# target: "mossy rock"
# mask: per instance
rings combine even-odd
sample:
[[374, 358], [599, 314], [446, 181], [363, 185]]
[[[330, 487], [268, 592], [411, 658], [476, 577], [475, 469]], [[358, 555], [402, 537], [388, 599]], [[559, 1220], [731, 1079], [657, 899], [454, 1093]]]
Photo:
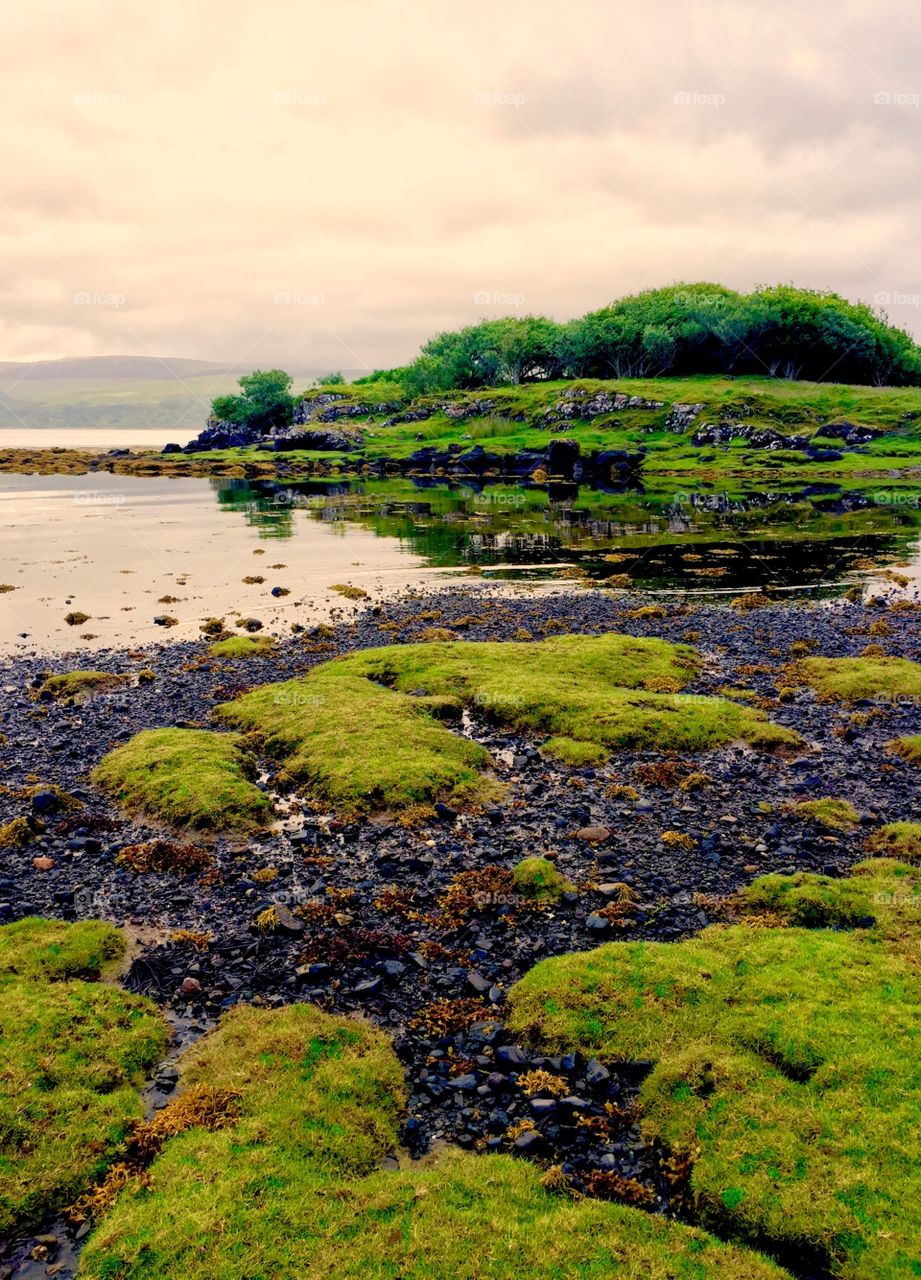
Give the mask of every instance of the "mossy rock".
[[849, 922], [869, 904], [876, 923], [856, 930], [717, 925], [682, 943], [614, 943], [590, 952], [543, 961], [511, 990], [509, 1027], [551, 1053], [576, 1050], [600, 1058], [653, 1060], [655, 1065], [640, 1089], [645, 1131], [691, 1162], [691, 1188], [701, 1220], [722, 1235], [759, 1243], [805, 1267], [851, 1280], [894, 1280], [918, 1273], [921, 1212], [921, 993], [917, 980], [917, 948], [921, 925], [921, 871], [889, 859], [857, 866], [852, 880], [768, 877], [743, 895], [752, 910], [765, 905], [787, 917]]
[[282, 760], [288, 773], [309, 785], [318, 800], [358, 812], [448, 799], [461, 802], [482, 799], [489, 757], [482, 748], [436, 723], [428, 712], [431, 698], [448, 699], [516, 731], [548, 737], [545, 747], [577, 763], [600, 759], [617, 748], [664, 748], [696, 752], [740, 739], [766, 749], [796, 747], [798, 735], [769, 721], [762, 712], [721, 698], [655, 692], [664, 683], [679, 691], [698, 674], [702, 661], [691, 648], [662, 641], [611, 634], [602, 636], [565, 636], [530, 643], [457, 641], [401, 645], [363, 651], [319, 665], [305, 677], [256, 689], [215, 709], [218, 719], [261, 735], [266, 751]]
[[792, 806], [792, 812], [826, 829], [842, 832], [852, 831], [860, 825], [860, 814], [848, 800], [827, 797], [809, 801], [798, 802]]
[[271, 654], [274, 648], [274, 642], [272, 638], [267, 636], [229, 636], [231, 637], [211, 643], [208, 648], [209, 655], [213, 657], [231, 659], [264, 656]]
[[570, 890], [574, 887], [563, 877], [554, 863], [548, 859], [541, 857], [530, 857], [520, 861], [513, 870], [512, 879], [516, 893], [535, 900], [553, 902], [559, 900], [565, 892]]
[[821, 696], [830, 700], [847, 702], [868, 699], [892, 700], [921, 697], [921, 665], [906, 659], [879, 657], [835, 658], [814, 657], [802, 659], [788, 667], [788, 680], [808, 684]]
[[147, 1073], [165, 1052], [170, 1030], [151, 1002], [95, 980], [122, 956], [125, 941], [112, 926], [94, 922], [73, 924], [30, 918], [0, 928], [0, 1025], [3, 1035], [0, 1075], [0, 1232], [5, 1234], [17, 1225], [38, 1221], [68, 1204], [102, 1174], [117, 1154], [130, 1125], [144, 1116], [139, 1090]]
[[218, 1029], [189, 1052], [181, 1068], [181, 1088], [234, 1089], [239, 1097], [236, 1118], [216, 1130], [194, 1128], [169, 1139], [149, 1169], [147, 1187], [128, 1186], [98, 1224], [80, 1260], [83, 1280], [235, 1280], [239, 1277], [401, 1278], [405, 1280], [509, 1280], [557, 1280], [569, 1276], [602, 1280], [782, 1280], [788, 1274], [752, 1251], [723, 1244], [704, 1232], [610, 1203], [574, 1200], [543, 1189], [540, 1170], [526, 1161], [448, 1151], [425, 1164], [386, 1172], [379, 1164], [398, 1142], [397, 1125], [405, 1094], [402, 1069], [385, 1036], [368, 1025], [295, 1004], [279, 1011], [239, 1007], [226, 1015]]
[[252, 829], [265, 825], [271, 818], [271, 805], [266, 795], [253, 783], [257, 767], [238, 734], [186, 729], [155, 729], [142, 731], [104, 757], [92, 772], [92, 781], [129, 811], [151, 815], [173, 826], [215, 831], [232, 828]]
[[129, 677], [120, 674], [91, 670], [79, 670], [70, 672], [49, 675], [39, 687], [31, 694], [35, 700], [48, 699], [56, 701], [80, 701], [93, 694], [100, 693], [127, 682]]

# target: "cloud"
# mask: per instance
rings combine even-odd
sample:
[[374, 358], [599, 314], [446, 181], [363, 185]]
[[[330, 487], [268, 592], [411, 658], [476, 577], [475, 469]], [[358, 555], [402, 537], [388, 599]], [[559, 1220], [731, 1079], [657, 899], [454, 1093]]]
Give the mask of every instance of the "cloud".
[[[369, 368], [404, 361], [431, 332], [516, 307], [566, 318], [633, 289], [680, 279], [715, 278], [742, 288], [779, 279], [839, 289], [853, 297], [921, 296], [921, 253], [914, 235], [921, 101], [916, 22], [896, 0], [821, 0], [766, 6], [755, 0], [653, 0], [634, 10], [577, 0], [561, 7], [546, 0], [336, 0], [281, 0], [262, 10], [241, 0], [137, 4], [40, 0], [13, 15], [0, 56], [0, 152], [6, 177], [0, 205], [0, 359], [150, 352], [241, 362]], [[918, 308], [895, 301], [890, 316], [921, 335]]]

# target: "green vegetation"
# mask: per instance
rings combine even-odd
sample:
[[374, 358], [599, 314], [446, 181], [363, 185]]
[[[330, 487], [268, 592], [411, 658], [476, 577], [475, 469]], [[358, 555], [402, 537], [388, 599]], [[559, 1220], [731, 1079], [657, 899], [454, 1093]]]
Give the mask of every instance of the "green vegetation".
[[100, 692], [127, 681], [128, 677], [114, 673], [89, 670], [77, 670], [65, 673], [49, 675], [32, 695], [35, 699], [49, 698], [56, 701], [76, 701], [92, 694]]
[[921, 697], [921, 665], [903, 658], [872, 657], [835, 659], [816, 657], [799, 660], [788, 668], [788, 678], [808, 684], [825, 699], [837, 701], [855, 701], [863, 699], [896, 699], [900, 697]]
[[429, 702], [418, 693], [471, 708], [517, 730], [588, 745], [592, 759], [616, 748], [643, 747], [698, 751], [742, 739], [765, 749], [796, 746], [798, 735], [768, 721], [762, 712], [723, 699], [683, 695], [679, 692], [700, 670], [700, 660], [691, 648], [658, 640], [610, 634], [602, 636], [565, 636], [537, 642], [439, 642], [393, 646], [360, 652], [321, 665], [304, 677], [259, 688], [217, 708], [215, 715], [236, 727], [260, 734], [267, 752], [283, 760], [286, 770], [324, 801], [353, 810], [406, 805], [451, 795], [457, 800], [481, 798], [487, 754], [431, 718]]
[[0, 1026], [4, 1035], [0, 1055], [0, 1233], [63, 1207], [104, 1172], [121, 1145], [130, 1125], [144, 1115], [138, 1090], [144, 1076], [165, 1051], [170, 1031], [151, 1002], [92, 980], [121, 955], [125, 942], [113, 927], [97, 923], [66, 924], [38, 919], [26, 919], [0, 929]]
[[193, 1128], [168, 1139], [148, 1171], [148, 1186], [128, 1186], [92, 1234], [80, 1264], [84, 1280], [234, 1280], [238, 1277], [317, 1276], [416, 1280], [505, 1279], [512, 1275], [548, 1280], [569, 1276], [592, 1280], [780, 1280], [786, 1273], [752, 1252], [723, 1245], [701, 1231], [668, 1223], [636, 1210], [596, 1201], [576, 1201], [544, 1190], [537, 1167], [502, 1156], [474, 1156], [451, 1150], [422, 1165], [392, 1172], [379, 1170], [381, 1159], [397, 1145], [397, 1121], [404, 1094], [402, 1069], [383, 1035], [364, 1023], [332, 1017], [305, 1005], [274, 1011], [238, 1007], [185, 1057], [181, 1084], [186, 1091], [202, 1086], [239, 1093], [237, 1115], [217, 1130]]
[[921, 353], [908, 333], [893, 327], [867, 305], [851, 303], [837, 294], [783, 286], [760, 289], [748, 295], [704, 281], [646, 290], [564, 325], [536, 316], [500, 318], [438, 335], [423, 345], [419, 357], [406, 367], [377, 372], [358, 382], [394, 384], [416, 394], [569, 377], [653, 377], [662, 375], [771, 373], [787, 378], [825, 380], [830, 369], [846, 381], [859, 384], [917, 385], [921, 380]]
[[288, 426], [293, 418], [294, 400], [290, 393], [293, 380], [289, 374], [277, 369], [265, 371], [259, 370], [239, 378], [240, 393], [235, 395], [220, 395], [212, 401], [211, 411], [214, 418], [240, 426], [251, 427], [265, 433], [273, 428]]
[[792, 812], [830, 830], [845, 832], [853, 830], [860, 825], [860, 814], [851, 803], [845, 800], [827, 797], [809, 801], [798, 802], [792, 806]]
[[888, 748], [894, 753], [912, 764], [921, 764], [921, 735], [905, 736], [895, 739], [888, 744]]
[[867, 850], [882, 857], [890, 857], [906, 862], [921, 862], [921, 823], [908, 821], [897, 821], [883, 826], [869, 836], [866, 843]]
[[257, 771], [252, 757], [243, 750], [239, 736], [201, 730], [164, 728], [142, 731], [104, 757], [92, 772], [93, 781], [129, 811], [148, 814], [176, 826], [212, 830], [231, 828], [254, 828], [265, 824], [272, 814], [269, 800], [251, 780]]
[[260, 656], [266, 656], [271, 653], [274, 647], [274, 642], [272, 638], [267, 636], [232, 636], [226, 639], [215, 642], [209, 645], [208, 651], [211, 657], [233, 659]]
[[513, 870], [512, 881], [515, 892], [524, 896], [541, 901], [554, 902], [559, 900], [565, 892], [574, 888], [561, 874], [553, 862], [543, 857], [529, 857], [520, 861]]
[[808, 873], [791, 875], [771, 874], [760, 877], [742, 891], [740, 897], [745, 913], [777, 915], [787, 924], [804, 928], [849, 927], [870, 921], [874, 914], [872, 897], [859, 877], [845, 880]]
[[681, 943], [621, 943], [540, 963], [511, 992], [510, 1027], [555, 1052], [578, 1048], [587, 1055], [656, 1061], [641, 1090], [645, 1129], [691, 1165], [691, 1190], [702, 1222], [733, 1238], [760, 1241], [808, 1265], [812, 1258], [846, 1280], [892, 1280], [917, 1274], [921, 1219], [921, 1002], [915, 969], [921, 920], [921, 872], [895, 861], [861, 863], [849, 881], [799, 875], [784, 889], [773, 875], [743, 894], [742, 909], [773, 911], [790, 920], [861, 921], [866, 903], [876, 924], [853, 931], [716, 925]]

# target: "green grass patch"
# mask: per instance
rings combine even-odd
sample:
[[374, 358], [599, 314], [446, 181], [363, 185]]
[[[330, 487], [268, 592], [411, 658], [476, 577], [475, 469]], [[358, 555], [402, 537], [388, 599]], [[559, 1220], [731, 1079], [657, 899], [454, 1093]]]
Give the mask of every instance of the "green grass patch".
[[847, 702], [865, 699], [891, 699], [921, 696], [921, 665], [907, 659], [879, 657], [835, 659], [816, 657], [799, 660], [789, 669], [791, 676], [812, 687], [821, 696], [830, 700]]
[[562, 895], [573, 887], [561, 874], [553, 862], [543, 857], [529, 857], [520, 861], [513, 870], [512, 881], [516, 893], [539, 901], [554, 902], [559, 900]]
[[71, 672], [49, 675], [32, 696], [36, 699], [49, 698], [56, 701], [76, 701], [126, 682], [128, 677], [120, 674], [90, 670], [78, 670]]
[[80, 1262], [83, 1280], [266, 1280], [270, 1277], [313, 1276], [415, 1280], [455, 1280], [459, 1277], [608, 1280], [780, 1280], [786, 1273], [749, 1251], [723, 1245], [704, 1232], [666, 1222], [632, 1209], [549, 1194], [542, 1186], [540, 1170], [525, 1162], [449, 1151], [422, 1165], [391, 1172], [378, 1169], [383, 1156], [397, 1145], [397, 1121], [404, 1097], [403, 1072], [385, 1037], [367, 1024], [330, 1016], [306, 1005], [275, 1011], [237, 1008], [188, 1055], [182, 1070], [182, 1088], [235, 1089], [240, 1101], [234, 1122], [212, 1132], [196, 1127], [168, 1140], [149, 1170], [149, 1186], [126, 1188], [92, 1235]]
[[26, 919], [0, 929], [0, 1234], [22, 1222], [37, 1220], [67, 1204], [103, 1173], [117, 1152], [130, 1125], [144, 1114], [138, 1090], [146, 1073], [163, 1054], [169, 1039], [168, 1027], [149, 1001], [84, 977], [97, 976], [124, 950], [123, 938], [110, 926], [96, 923], [66, 924], [38, 919]]
[[304, 677], [255, 690], [215, 709], [218, 717], [236, 727], [260, 734], [269, 753], [283, 759], [288, 772], [309, 785], [320, 800], [355, 811], [425, 802], [436, 798], [477, 799], [489, 758], [481, 748], [434, 721], [428, 710], [432, 698], [469, 708], [517, 731], [550, 737], [551, 750], [569, 749], [571, 760], [599, 759], [613, 749], [636, 747], [699, 751], [740, 739], [766, 749], [795, 746], [799, 736], [770, 722], [762, 712], [720, 698], [681, 694], [680, 690], [698, 674], [702, 662], [691, 647], [609, 633], [603, 636], [563, 636], [537, 642], [431, 642], [367, 650], [320, 665]]
[[142, 731], [104, 757], [92, 772], [93, 782], [129, 811], [148, 814], [175, 826], [206, 830], [259, 827], [270, 821], [271, 803], [252, 781], [256, 771], [255, 761], [242, 747], [239, 735], [187, 729], [155, 729]]
[[899, 821], [883, 825], [868, 837], [865, 846], [867, 850], [881, 857], [889, 857], [910, 863], [921, 861], [921, 823], [906, 821]]
[[757, 914], [765, 913], [780, 916], [787, 924], [807, 928], [819, 928], [839, 926], [851, 928], [874, 919], [873, 898], [866, 884], [857, 879], [840, 880], [810, 873], [798, 873], [791, 876], [771, 874], [760, 877], [742, 891], [740, 896], [746, 912]]
[[893, 753], [901, 757], [912, 764], [921, 764], [921, 735], [898, 737], [887, 744], [887, 748]]
[[852, 831], [860, 825], [860, 814], [848, 800], [826, 797], [814, 800], [795, 803], [790, 809], [793, 813], [827, 829], [842, 832]]
[[511, 992], [510, 1027], [554, 1052], [575, 1049], [609, 1059], [652, 1059], [656, 1064], [641, 1088], [645, 1130], [693, 1160], [691, 1186], [702, 1223], [740, 1240], [770, 1241], [796, 1258], [827, 1258], [834, 1274], [852, 1280], [891, 1280], [916, 1274], [921, 1223], [921, 1001], [917, 979], [917, 946], [921, 923], [921, 872], [899, 863], [879, 860], [856, 867], [853, 881], [794, 876], [786, 887], [773, 876], [749, 889], [744, 901], [753, 909], [766, 905], [788, 917], [845, 921], [868, 902], [877, 924], [856, 930], [714, 926], [681, 943], [621, 943], [540, 963]]
[[267, 636], [233, 636], [213, 643], [207, 648], [211, 657], [232, 659], [262, 656], [268, 656], [274, 650], [274, 642], [272, 638]]

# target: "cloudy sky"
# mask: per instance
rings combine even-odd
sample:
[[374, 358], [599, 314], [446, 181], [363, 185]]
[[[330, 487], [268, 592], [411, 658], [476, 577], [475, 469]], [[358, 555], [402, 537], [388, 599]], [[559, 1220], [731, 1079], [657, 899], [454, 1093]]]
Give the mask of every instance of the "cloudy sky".
[[889, 316], [921, 337], [921, 56], [921, 12], [905, 0], [566, 0], [125, 0], [24, 0], [6, 10], [0, 54], [0, 360], [117, 353], [191, 356], [236, 363], [355, 369], [403, 362], [433, 332], [491, 315], [530, 311], [566, 319], [632, 290], [679, 280], [714, 279], [739, 287], [788, 280], [886, 304]]

